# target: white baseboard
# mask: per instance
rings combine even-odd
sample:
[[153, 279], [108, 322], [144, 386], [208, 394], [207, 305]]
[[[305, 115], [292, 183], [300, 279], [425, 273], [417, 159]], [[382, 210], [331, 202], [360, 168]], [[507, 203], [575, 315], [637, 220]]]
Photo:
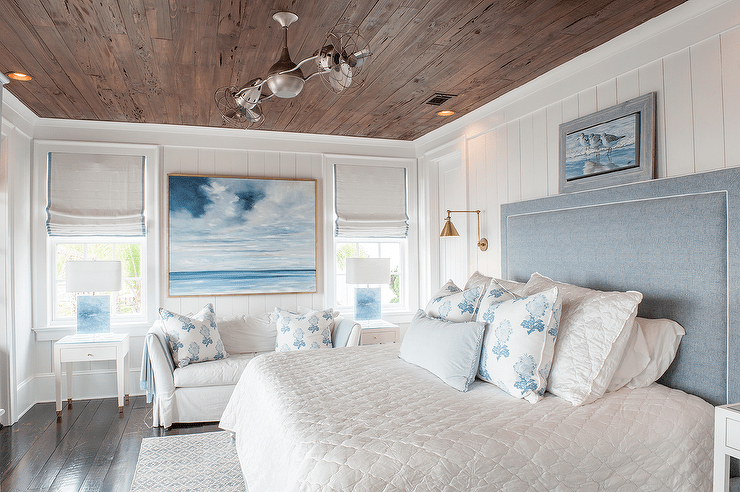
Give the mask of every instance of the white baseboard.
[[[75, 371], [73, 378], [73, 399], [91, 399], [117, 397], [116, 372], [113, 368], [106, 370]], [[19, 409], [27, 405], [23, 413], [36, 403], [56, 401], [55, 388], [55, 377], [53, 373], [37, 374], [28, 385], [34, 390], [29, 394], [34, 396], [28, 400], [33, 402], [29, 404], [19, 405]], [[140, 375], [139, 368], [129, 370], [128, 379], [129, 384], [128, 393], [133, 396], [146, 394], [140, 387], [139, 383]], [[68, 394], [66, 386], [66, 377], [63, 373], [62, 392], [62, 401], [66, 400]], [[19, 386], [19, 394], [21, 389]]]

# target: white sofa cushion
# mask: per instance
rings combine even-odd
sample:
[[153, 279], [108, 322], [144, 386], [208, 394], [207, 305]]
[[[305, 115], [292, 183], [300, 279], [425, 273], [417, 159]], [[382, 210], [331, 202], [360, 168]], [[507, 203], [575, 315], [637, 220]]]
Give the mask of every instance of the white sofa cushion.
[[175, 388], [190, 387], [195, 387], [236, 384], [238, 381], [247, 364], [258, 354], [254, 353], [247, 354], [234, 354], [225, 359], [205, 362], [197, 364], [191, 364], [180, 368], [176, 368], [173, 375]]
[[217, 324], [225, 350], [230, 354], [237, 354], [268, 351], [274, 351], [276, 336], [276, 328], [275, 323], [271, 322], [269, 312], [257, 315], [244, 315], [217, 319]]

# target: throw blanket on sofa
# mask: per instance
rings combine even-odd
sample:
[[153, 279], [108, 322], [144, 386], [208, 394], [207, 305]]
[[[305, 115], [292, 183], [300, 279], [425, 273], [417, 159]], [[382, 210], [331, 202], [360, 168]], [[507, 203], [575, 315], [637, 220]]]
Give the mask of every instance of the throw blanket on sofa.
[[467, 393], [457, 391], [423, 369], [399, 359], [397, 345], [375, 346], [262, 355], [248, 365], [223, 415], [220, 426], [236, 433], [239, 458], [250, 492], [319, 490], [326, 491], [478, 491], [625, 490], [682, 491], [712, 490], [713, 407], [700, 398], [656, 384], [636, 390], [624, 388], [580, 408], [549, 394], [536, 404], [510, 397], [491, 384], [476, 380]]
[[[153, 370], [148, 348], [149, 343], [158, 343], [166, 355], [169, 354], [169, 350], [158, 336], [151, 333], [148, 333], [145, 337], [145, 342], [143, 347], [142, 360], [142, 367], [140, 373], [140, 389], [145, 390], [147, 403], [151, 403], [156, 392], [156, 388]], [[170, 371], [174, 373], [174, 363], [170, 357], [166, 357], [170, 367]]]

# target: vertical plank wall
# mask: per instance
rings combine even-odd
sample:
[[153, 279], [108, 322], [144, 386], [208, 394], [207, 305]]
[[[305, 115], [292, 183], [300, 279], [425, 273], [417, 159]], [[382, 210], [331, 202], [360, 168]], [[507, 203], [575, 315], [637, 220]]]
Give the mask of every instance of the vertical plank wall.
[[[167, 202], [166, 176], [173, 173], [252, 177], [285, 178], [289, 179], [302, 178], [317, 179], [317, 212], [318, 220], [316, 234], [319, 252], [323, 251], [323, 212], [322, 181], [323, 177], [322, 156], [318, 154], [304, 153], [209, 149], [166, 146], [163, 154], [160, 224], [167, 224]], [[161, 240], [162, 276], [160, 280], [161, 290], [161, 306], [178, 313], [196, 312], [209, 302], [213, 303], [217, 316], [222, 317], [246, 314], [259, 314], [278, 307], [292, 311], [299, 306], [318, 309], [325, 308], [322, 283], [323, 259], [321, 254], [317, 254], [318, 293], [267, 295], [186, 297], [168, 297], [166, 272], [167, 246], [167, 227], [161, 227]]]
[[[559, 124], [653, 91], [657, 93], [656, 129], [657, 137], [656, 178], [670, 177], [740, 166], [740, 31], [740, 27], [735, 27], [578, 92], [518, 118], [500, 124], [467, 140], [468, 161], [468, 207], [483, 209], [481, 230], [490, 240], [489, 252], [478, 252], [469, 262], [469, 270], [479, 269], [487, 274], [498, 275], [500, 271], [500, 204], [558, 194], [558, 128]], [[515, 106], [502, 110], [501, 114], [517, 112]]]

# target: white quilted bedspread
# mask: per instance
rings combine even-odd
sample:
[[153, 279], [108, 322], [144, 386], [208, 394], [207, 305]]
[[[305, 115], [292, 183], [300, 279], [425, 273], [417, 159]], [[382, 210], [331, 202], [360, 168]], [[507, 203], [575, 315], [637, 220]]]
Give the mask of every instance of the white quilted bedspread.
[[712, 481], [713, 407], [700, 398], [656, 384], [638, 390], [622, 389], [580, 408], [549, 394], [535, 405], [508, 396], [493, 385], [477, 380], [466, 394], [458, 392], [427, 371], [398, 359], [397, 345], [371, 346], [263, 355], [249, 363], [222, 417], [220, 427], [236, 432], [239, 457], [250, 492], [327, 491], [621, 491], [710, 491]]

